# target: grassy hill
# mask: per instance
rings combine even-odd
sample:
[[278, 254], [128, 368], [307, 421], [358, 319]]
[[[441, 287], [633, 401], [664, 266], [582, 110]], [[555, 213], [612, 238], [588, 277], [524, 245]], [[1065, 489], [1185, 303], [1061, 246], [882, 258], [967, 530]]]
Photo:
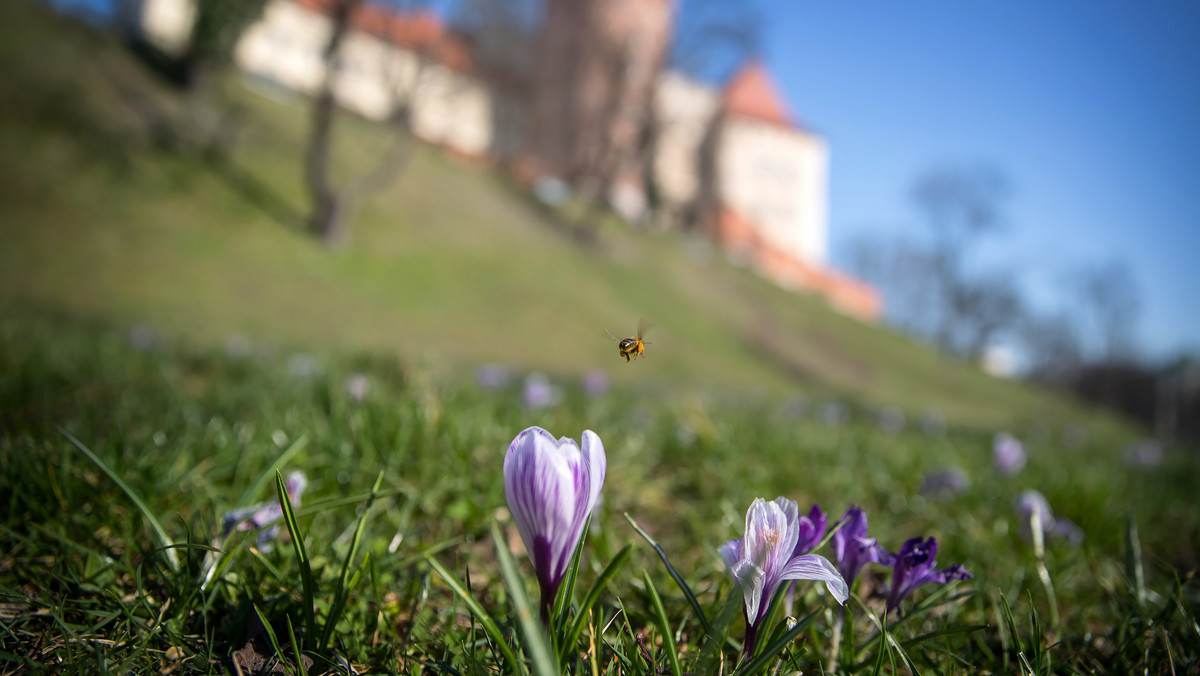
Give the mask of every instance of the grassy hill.
[[[308, 109], [303, 98], [263, 96], [233, 77], [223, 93], [226, 108], [236, 111], [238, 141], [231, 157], [217, 163], [162, 148], [162, 121], [180, 115], [186, 104], [169, 85], [158, 79], [117, 40], [18, 1], [0, 9], [0, 101], [0, 238], [0, 303], [26, 312], [44, 310], [121, 325], [146, 324], [187, 342], [218, 344], [233, 334], [313, 350], [382, 352], [456, 373], [489, 361], [571, 377], [598, 368], [619, 382], [663, 382], [839, 395], [916, 412], [934, 408], [958, 422], [999, 425], [1030, 416], [1082, 416], [1065, 401], [1014, 382], [1000, 381], [885, 329], [841, 316], [818, 298], [786, 292], [717, 256], [688, 256], [698, 244], [676, 234], [654, 234], [606, 221], [596, 246], [584, 247], [562, 233], [501, 174], [421, 147], [402, 176], [360, 210], [349, 246], [330, 252], [302, 230], [307, 201], [300, 185]], [[372, 163], [390, 131], [344, 115], [338, 128], [339, 168], [348, 175]], [[603, 329], [630, 335], [641, 318], [654, 325], [646, 361], [627, 366]]]

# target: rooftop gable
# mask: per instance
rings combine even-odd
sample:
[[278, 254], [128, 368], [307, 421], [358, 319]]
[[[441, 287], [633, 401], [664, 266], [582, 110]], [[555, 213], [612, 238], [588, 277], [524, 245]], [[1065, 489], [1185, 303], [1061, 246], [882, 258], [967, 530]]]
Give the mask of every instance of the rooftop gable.
[[764, 64], [756, 60], [747, 63], [731, 78], [723, 93], [721, 106], [727, 115], [751, 118], [790, 127], [795, 127], [781, 96], [772, 81]]

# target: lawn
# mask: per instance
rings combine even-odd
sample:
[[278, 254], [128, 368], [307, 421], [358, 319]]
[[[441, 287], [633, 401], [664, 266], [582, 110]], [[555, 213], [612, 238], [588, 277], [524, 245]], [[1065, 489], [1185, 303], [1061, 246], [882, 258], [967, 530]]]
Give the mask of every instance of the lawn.
[[[1195, 673], [1200, 669], [1198, 460], [1193, 448], [1130, 456], [1141, 430], [1022, 384], [994, 379], [886, 330], [844, 318], [813, 298], [787, 293], [720, 259], [691, 259], [685, 239], [606, 222], [597, 247], [584, 247], [559, 232], [501, 174], [422, 149], [397, 184], [364, 207], [349, 246], [328, 252], [303, 232], [298, 170], [305, 116], [302, 102], [268, 99], [231, 80], [224, 96], [241, 110], [242, 137], [228, 162], [215, 163], [162, 148], [127, 102], [131, 90], [168, 112], [181, 102], [110, 36], [17, 1], [0, 9], [0, 364], [0, 658], [4, 672], [236, 673], [235, 662], [251, 673], [298, 671], [297, 648], [311, 672], [488, 674], [813, 673]], [[853, 582], [844, 612], [821, 583], [799, 582], [789, 618], [781, 590], [749, 650], [742, 598], [717, 548], [743, 534], [750, 503], [779, 496], [826, 510], [830, 530], [851, 505], [862, 507], [880, 547], [895, 554], [910, 537], [936, 536], [938, 568], [961, 564], [972, 578], [922, 586], [885, 615], [897, 568], [871, 562]], [[506, 496], [503, 460], [513, 438], [533, 424], [577, 440], [590, 428], [603, 442], [608, 471], [562, 602], [547, 624], [538, 620], [539, 588]], [[298, 471], [308, 480], [296, 509], [273, 522], [228, 530], [228, 513], [255, 505], [281, 507], [282, 480]], [[1083, 535], [1039, 540], [1014, 505], [1031, 488]], [[626, 365], [602, 329], [628, 333], [642, 317], [655, 323], [646, 358]], [[348, 119], [341, 161], [348, 170], [365, 163], [379, 128]], [[1003, 430], [1021, 439], [1028, 461], [1006, 473], [993, 460], [993, 436]], [[541, 407], [523, 401], [526, 374], [545, 372], [561, 397]], [[951, 467], [967, 482], [960, 490], [923, 491], [929, 473]], [[511, 378], [483, 386], [473, 376], [482, 363], [503, 364]], [[609, 384], [589, 391], [581, 377], [591, 372]], [[814, 552], [839, 559], [830, 535]]]

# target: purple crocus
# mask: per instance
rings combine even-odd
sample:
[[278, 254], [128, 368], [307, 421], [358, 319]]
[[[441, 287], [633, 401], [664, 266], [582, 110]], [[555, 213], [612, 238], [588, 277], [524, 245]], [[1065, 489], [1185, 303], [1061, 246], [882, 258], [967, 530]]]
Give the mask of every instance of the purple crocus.
[[829, 591], [840, 604], [844, 604], [848, 596], [847, 585], [832, 563], [822, 556], [810, 554], [795, 555], [801, 535], [801, 519], [797, 503], [782, 497], [770, 502], [760, 498], [754, 501], [747, 511], [745, 533], [743, 539], [726, 542], [719, 549], [731, 575], [743, 593], [747, 632], [743, 647], [744, 654], [752, 653], [759, 624], [766, 614], [772, 597], [783, 582], [790, 580], [808, 580], [823, 581]]
[[842, 526], [834, 532], [831, 543], [837, 568], [847, 584], [851, 586], [865, 563], [881, 563], [880, 554], [887, 554], [877, 543], [875, 539], [867, 536], [867, 517], [861, 508], [851, 505], [838, 523]]
[[1018, 472], [1026, 463], [1026, 454], [1022, 445], [1016, 438], [1009, 434], [1001, 432], [994, 437], [993, 448], [993, 460], [995, 468], [1002, 476], [1011, 476]]
[[887, 602], [889, 613], [898, 609], [901, 601], [908, 596], [917, 588], [929, 583], [943, 584], [955, 580], [969, 579], [973, 577], [963, 566], [957, 564], [941, 570], [934, 570], [938, 544], [935, 537], [924, 539], [916, 537], [905, 542], [894, 558], [892, 580]]
[[596, 503], [606, 475], [606, 458], [601, 440], [594, 432], [585, 429], [581, 438], [582, 449], [573, 439], [558, 439], [542, 428], [534, 426], [519, 433], [508, 449], [504, 463], [505, 490], [508, 506], [532, 561], [541, 591], [541, 614], [543, 621], [548, 621], [550, 609], [586, 523]]
[[530, 410], [534, 410], [556, 406], [561, 402], [562, 397], [561, 390], [557, 387], [551, 384], [550, 380], [543, 374], [534, 372], [527, 377], [524, 384], [522, 396], [525, 407]]
[[814, 504], [808, 515], [798, 517], [798, 537], [792, 556], [798, 556], [807, 554], [816, 548], [825, 534], [827, 526], [827, 516], [821, 509], [818, 504]]
[[[266, 527], [282, 518], [283, 511], [278, 499], [276, 499], [228, 512], [223, 515], [222, 539], [235, 531], [242, 532]], [[292, 507], [295, 508], [300, 506], [302, 494], [307, 485], [307, 480], [302, 472], [296, 471], [289, 474], [285, 480], [285, 489]], [[278, 534], [280, 525], [276, 524], [259, 532], [257, 539], [258, 546], [262, 549], [267, 549]]]
[[609, 378], [605, 372], [597, 370], [590, 370], [582, 377], [582, 383], [584, 391], [589, 397], [597, 397], [602, 396], [608, 392], [609, 388]]
[[926, 496], [949, 497], [954, 496], [969, 488], [971, 482], [965, 472], [958, 468], [950, 467], [932, 471], [926, 474], [923, 478], [919, 493]]
[[1055, 517], [1045, 496], [1035, 489], [1028, 489], [1020, 494], [1015, 503], [1015, 508], [1020, 520], [1020, 532], [1027, 541], [1033, 539], [1033, 527], [1040, 528], [1045, 536], [1060, 538], [1075, 546], [1080, 545], [1085, 537], [1083, 531], [1066, 517]]

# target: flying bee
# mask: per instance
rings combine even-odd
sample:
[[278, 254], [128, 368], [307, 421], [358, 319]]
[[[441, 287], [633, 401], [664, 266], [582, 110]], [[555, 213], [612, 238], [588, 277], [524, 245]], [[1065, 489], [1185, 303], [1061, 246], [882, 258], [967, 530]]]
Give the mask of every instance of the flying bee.
[[646, 329], [644, 323], [639, 323], [637, 334], [633, 337], [623, 339], [619, 338], [610, 331], [605, 329], [606, 333], [614, 340], [618, 341], [619, 356], [624, 357], [628, 363], [632, 358], [635, 359], [644, 354], [645, 346], [652, 343], [643, 339], [643, 335]]

